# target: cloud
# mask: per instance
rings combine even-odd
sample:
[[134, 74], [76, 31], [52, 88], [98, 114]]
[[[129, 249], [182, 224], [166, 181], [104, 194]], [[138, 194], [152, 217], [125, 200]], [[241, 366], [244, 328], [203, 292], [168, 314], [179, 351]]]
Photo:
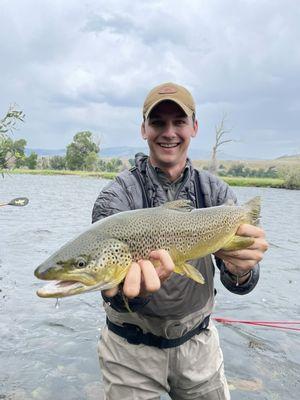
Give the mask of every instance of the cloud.
[[[142, 103], [150, 87], [165, 81], [174, 81], [186, 85], [192, 92], [197, 101], [201, 132], [194, 145], [210, 149], [213, 139], [214, 125], [219, 121], [223, 112], [228, 112], [234, 135], [248, 145], [247, 149], [230, 144], [226, 152], [239, 151], [242, 157], [250, 153], [254, 157], [259, 150], [262, 157], [264, 152], [275, 156], [291, 151], [292, 144], [298, 137], [300, 49], [298, 45], [300, 8], [295, 1], [265, 0], [194, 0], [187, 3], [176, 0], [143, 2], [123, 0], [107, 2], [102, 0], [72, 1], [44, 1], [43, 6], [38, 8], [35, 1], [26, 0], [21, 3], [13, 0], [2, 2], [3, 15], [0, 30], [1, 59], [0, 70], [1, 89], [0, 108], [3, 115], [10, 103], [17, 102], [24, 110], [27, 116], [26, 123], [18, 135], [25, 135], [30, 147], [60, 148], [69, 143], [76, 132], [83, 129], [90, 129], [101, 133], [106, 146], [134, 144], [139, 136]], [[249, 137], [255, 138], [260, 144], [249, 141]]]

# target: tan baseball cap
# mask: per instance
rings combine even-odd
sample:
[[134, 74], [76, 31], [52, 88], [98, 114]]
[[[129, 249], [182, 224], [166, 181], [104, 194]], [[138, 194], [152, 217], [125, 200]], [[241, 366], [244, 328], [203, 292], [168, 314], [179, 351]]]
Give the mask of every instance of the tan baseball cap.
[[148, 118], [150, 113], [156, 105], [163, 101], [169, 100], [174, 102], [180, 106], [187, 116], [191, 116], [195, 114], [196, 108], [194, 100], [190, 92], [184, 87], [174, 83], [168, 82], [169, 83], [164, 83], [155, 87], [150, 91], [145, 100], [143, 107], [143, 116], [146, 120]]

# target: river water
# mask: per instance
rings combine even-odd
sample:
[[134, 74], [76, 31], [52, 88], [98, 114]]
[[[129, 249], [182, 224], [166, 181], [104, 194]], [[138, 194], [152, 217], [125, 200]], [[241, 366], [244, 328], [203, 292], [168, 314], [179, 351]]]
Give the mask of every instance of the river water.
[[[66, 400], [101, 400], [101, 377], [96, 350], [100, 330], [105, 320], [99, 293], [90, 293], [63, 299], [57, 307], [55, 300], [38, 298], [35, 292], [42, 282], [35, 279], [33, 272], [35, 268], [60, 246], [89, 226], [91, 222], [91, 210], [96, 197], [106, 181], [93, 178], [55, 176], [7, 175], [0, 182], [0, 202], [8, 201], [15, 197], [26, 196], [31, 200], [25, 208], [8, 206], [0, 207], [0, 399], [21, 400], [34, 399], [51, 400], [62, 397]], [[262, 224], [266, 231], [271, 246], [261, 266], [261, 279], [256, 289], [247, 296], [233, 295], [220, 285], [217, 275], [216, 280], [217, 291], [215, 316], [254, 320], [300, 320], [300, 269], [299, 256], [300, 234], [300, 191], [293, 191], [264, 188], [235, 188], [240, 203], [256, 195], [262, 196]], [[224, 354], [226, 372], [233, 400], [272, 399], [299, 399], [300, 383], [300, 332], [246, 325], [224, 325], [217, 323]]]

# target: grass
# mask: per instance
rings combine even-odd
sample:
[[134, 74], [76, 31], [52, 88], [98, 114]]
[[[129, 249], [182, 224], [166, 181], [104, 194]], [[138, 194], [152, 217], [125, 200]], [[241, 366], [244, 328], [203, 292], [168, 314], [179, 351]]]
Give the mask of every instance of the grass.
[[257, 187], [266, 187], [279, 188], [283, 188], [285, 187], [283, 179], [267, 178], [244, 177], [243, 177], [221, 177], [220, 179], [224, 180], [227, 183], [231, 186]]
[[112, 172], [81, 171], [61, 170], [39, 169], [29, 170], [31, 169], [14, 169], [12, 170], [6, 170], [0, 171], [1, 174], [1, 172], [5, 173], [7, 172], [11, 174], [22, 174], [43, 175], [73, 175], [85, 177], [96, 177], [106, 179], [113, 179], [116, 175], [116, 173]]

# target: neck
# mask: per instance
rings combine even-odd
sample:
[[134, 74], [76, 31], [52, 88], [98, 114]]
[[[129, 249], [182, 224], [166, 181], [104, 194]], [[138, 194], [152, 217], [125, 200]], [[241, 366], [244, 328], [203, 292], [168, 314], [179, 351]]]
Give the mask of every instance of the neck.
[[166, 176], [170, 182], [172, 182], [179, 178], [182, 173], [184, 170], [186, 164], [186, 160], [184, 163], [175, 165], [176, 166], [171, 166], [159, 165], [152, 160], [150, 156], [150, 162], [153, 167], [158, 167]]

